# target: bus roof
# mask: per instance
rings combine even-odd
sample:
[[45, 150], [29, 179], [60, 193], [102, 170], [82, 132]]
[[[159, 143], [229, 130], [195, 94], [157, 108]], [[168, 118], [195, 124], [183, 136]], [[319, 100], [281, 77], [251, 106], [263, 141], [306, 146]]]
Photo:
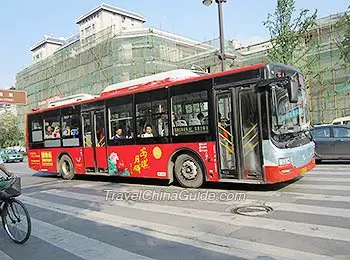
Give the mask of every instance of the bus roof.
[[266, 63], [261, 63], [259, 64], [251, 65], [232, 69], [227, 71], [204, 74], [201, 72], [182, 69], [164, 72], [119, 83], [108, 86], [101, 92], [100, 96], [94, 97], [90, 99], [80, 99], [80, 101], [72, 97], [70, 104], [69, 101], [69, 97], [64, 97], [60, 104], [60, 100], [55, 100], [55, 106], [46, 108], [43, 109], [35, 108], [27, 114], [35, 114], [35, 113], [53, 110], [73, 105], [99, 101], [110, 98], [121, 96], [158, 89], [202, 80], [238, 73], [251, 70], [263, 68], [266, 66]]

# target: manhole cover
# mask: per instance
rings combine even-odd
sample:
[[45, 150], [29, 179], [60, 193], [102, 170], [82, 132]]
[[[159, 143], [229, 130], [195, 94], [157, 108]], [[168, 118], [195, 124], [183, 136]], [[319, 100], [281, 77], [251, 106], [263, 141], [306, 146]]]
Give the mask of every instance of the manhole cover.
[[258, 216], [267, 214], [273, 211], [273, 208], [263, 205], [258, 205], [254, 206], [243, 206], [235, 208], [232, 211], [233, 213], [242, 215], [251, 216]]

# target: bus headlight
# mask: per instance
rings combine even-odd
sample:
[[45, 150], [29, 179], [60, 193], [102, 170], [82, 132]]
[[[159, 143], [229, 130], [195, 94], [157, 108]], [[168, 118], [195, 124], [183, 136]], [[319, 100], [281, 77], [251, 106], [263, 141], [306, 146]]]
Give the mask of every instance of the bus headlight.
[[291, 159], [288, 157], [286, 158], [279, 158], [278, 161], [279, 166], [288, 165], [292, 164], [291, 163]]

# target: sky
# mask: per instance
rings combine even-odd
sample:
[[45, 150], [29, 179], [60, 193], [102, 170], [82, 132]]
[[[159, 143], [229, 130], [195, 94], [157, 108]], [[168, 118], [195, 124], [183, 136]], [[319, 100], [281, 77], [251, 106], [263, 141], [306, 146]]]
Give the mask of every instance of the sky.
[[[32, 63], [30, 48], [43, 39], [45, 34], [57, 37], [68, 37], [78, 33], [78, 26], [74, 21], [81, 15], [104, 3], [141, 14], [146, 18], [145, 27], [152, 27], [200, 41], [204, 41], [218, 38], [219, 32], [217, 6], [214, 0], [212, 5], [207, 7], [202, 4], [202, 0], [180, 0], [174, 1], [166, 0], [107, 0], [103, 1], [93, 0], [63, 0], [57, 1], [37, 0], [25, 1], [14, 0], [10, 1], [2, 1], [1, 6], [3, 11], [0, 17], [0, 88], [8, 88], [15, 85], [15, 74]], [[223, 6], [224, 39], [233, 39], [243, 44], [247, 44], [269, 39], [269, 34], [263, 23], [267, 17], [268, 13], [273, 13], [278, 0], [252, 0], [248, 1], [234, 0], [228, 0]], [[302, 8], [309, 9], [310, 13], [316, 9], [318, 10], [318, 18], [345, 11], [350, 4], [348, 0], [295, 0], [297, 12]]]

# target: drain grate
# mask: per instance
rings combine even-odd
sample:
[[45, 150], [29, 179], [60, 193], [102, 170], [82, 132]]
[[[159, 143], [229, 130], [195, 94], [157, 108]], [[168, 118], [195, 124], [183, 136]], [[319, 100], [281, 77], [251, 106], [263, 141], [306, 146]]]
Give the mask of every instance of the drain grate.
[[250, 216], [258, 216], [267, 214], [272, 212], [273, 210], [273, 208], [268, 206], [262, 205], [251, 205], [249, 206], [243, 206], [232, 209], [232, 212], [236, 214]]

